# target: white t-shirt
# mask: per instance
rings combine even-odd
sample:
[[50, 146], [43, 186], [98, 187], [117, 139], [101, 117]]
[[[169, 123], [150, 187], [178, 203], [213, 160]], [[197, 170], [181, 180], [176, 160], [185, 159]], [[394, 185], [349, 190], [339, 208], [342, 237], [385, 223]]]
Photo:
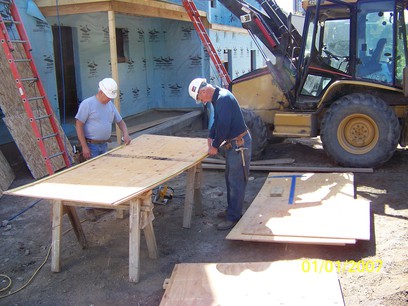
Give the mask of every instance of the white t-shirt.
[[103, 104], [97, 100], [96, 96], [92, 96], [84, 100], [80, 103], [78, 111], [75, 118], [83, 123], [84, 123], [84, 133], [85, 137], [94, 140], [106, 140], [111, 137], [112, 129], [112, 122], [119, 123], [122, 119], [114, 104], [110, 100], [107, 104]]

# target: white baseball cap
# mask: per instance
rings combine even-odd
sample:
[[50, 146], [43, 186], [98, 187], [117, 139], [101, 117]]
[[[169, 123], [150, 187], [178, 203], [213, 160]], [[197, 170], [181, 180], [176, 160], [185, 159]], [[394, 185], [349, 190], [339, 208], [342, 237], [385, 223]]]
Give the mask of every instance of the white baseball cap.
[[99, 82], [99, 88], [107, 97], [111, 99], [115, 99], [117, 96], [117, 91], [118, 87], [116, 82], [114, 79], [110, 78], [104, 78], [103, 80]]

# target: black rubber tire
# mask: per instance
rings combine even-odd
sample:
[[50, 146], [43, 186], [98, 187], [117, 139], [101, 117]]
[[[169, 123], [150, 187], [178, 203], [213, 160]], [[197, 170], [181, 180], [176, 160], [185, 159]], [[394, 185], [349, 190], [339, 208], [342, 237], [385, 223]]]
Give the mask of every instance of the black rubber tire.
[[321, 139], [325, 152], [338, 164], [342, 166], [353, 167], [377, 167], [389, 160], [396, 150], [400, 134], [400, 125], [397, 117], [390, 107], [381, 99], [375, 96], [367, 94], [355, 93], [343, 97], [333, 103], [324, 116], [321, 126]]
[[262, 156], [268, 142], [268, 130], [266, 125], [263, 121], [260, 116], [257, 115], [254, 111], [247, 109], [242, 108], [242, 113], [246, 124], [250, 132], [252, 139], [252, 155], [251, 160], [259, 160]]

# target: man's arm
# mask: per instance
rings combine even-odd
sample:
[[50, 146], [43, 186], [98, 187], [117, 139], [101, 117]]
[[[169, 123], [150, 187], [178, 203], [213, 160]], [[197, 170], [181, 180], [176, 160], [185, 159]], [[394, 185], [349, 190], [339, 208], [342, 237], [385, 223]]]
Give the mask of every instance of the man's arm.
[[123, 138], [124, 142], [126, 145], [130, 144], [131, 140], [131, 139], [128, 132], [126, 124], [123, 119], [121, 121], [117, 123], [123, 134]]
[[83, 127], [84, 127], [84, 123], [77, 119], [75, 125], [77, 136], [82, 148], [82, 154], [85, 159], [90, 159], [91, 157], [91, 153], [86, 141]]

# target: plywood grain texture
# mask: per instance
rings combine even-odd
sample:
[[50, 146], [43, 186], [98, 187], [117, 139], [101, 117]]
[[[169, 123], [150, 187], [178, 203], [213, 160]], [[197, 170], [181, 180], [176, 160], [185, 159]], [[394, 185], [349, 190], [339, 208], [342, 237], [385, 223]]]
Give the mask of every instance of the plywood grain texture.
[[335, 269], [330, 272], [324, 271], [320, 273], [306, 272], [302, 266], [303, 260], [294, 261], [260, 262], [238, 263], [188, 263], [176, 264], [160, 304], [160, 306], [220, 305], [224, 306], [257, 305], [255, 306], [270, 305], [344, 305], [341, 290]]
[[[364, 199], [354, 199], [353, 173], [269, 173], [268, 177], [259, 193], [236, 226], [227, 237], [227, 239], [273, 242], [316, 243], [327, 244], [342, 244], [353, 243], [357, 240], [370, 240], [370, 203]], [[277, 188], [282, 189], [283, 193], [279, 196], [270, 193]]]
[[[5, 123], [28, 166], [34, 178], [37, 179], [48, 175], [42, 155], [33, 132], [22, 101], [3, 50], [1, 48], [0, 55], [0, 72], [2, 80], [0, 84], [0, 106], [5, 116], [3, 119]], [[30, 103], [35, 117], [38, 117], [46, 114], [44, 107], [41, 101], [25, 102]], [[44, 141], [49, 156], [59, 152], [59, 148], [54, 137]], [[56, 122], [58, 126], [60, 135], [66, 145], [66, 150], [71, 158], [73, 157], [72, 147], [56, 117]], [[25, 84], [25, 88], [28, 97], [36, 97], [40, 95], [36, 83]], [[29, 66], [27, 63], [23, 64], [19, 63], [17, 67], [22, 78], [27, 77], [32, 77], [33, 75]], [[40, 131], [43, 136], [48, 135], [53, 133], [49, 120], [41, 120]], [[60, 170], [65, 167], [64, 159], [60, 156], [52, 159], [52, 163], [54, 171]], [[14, 53], [14, 58], [24, 58], [23, 52], [18, 45]]]
[[10, 194], [84, 203], [95, 203], [107, 205], [118, 205], [141, 193], [145, 192], [178, 175], [199, 162], [207, 156], [207, 139], [151, 135], [143, 135], [132, 140], [131, 144], [127, 146], [122, 146], [110, 151], [105, 154], [37, 182], [9, 191]]
[[15, 175], [8, 162], [1, 151], [0, 152], [0, 198], [3, 194], [3, 191], [7, 190], [13, 181], [15, 177]]

